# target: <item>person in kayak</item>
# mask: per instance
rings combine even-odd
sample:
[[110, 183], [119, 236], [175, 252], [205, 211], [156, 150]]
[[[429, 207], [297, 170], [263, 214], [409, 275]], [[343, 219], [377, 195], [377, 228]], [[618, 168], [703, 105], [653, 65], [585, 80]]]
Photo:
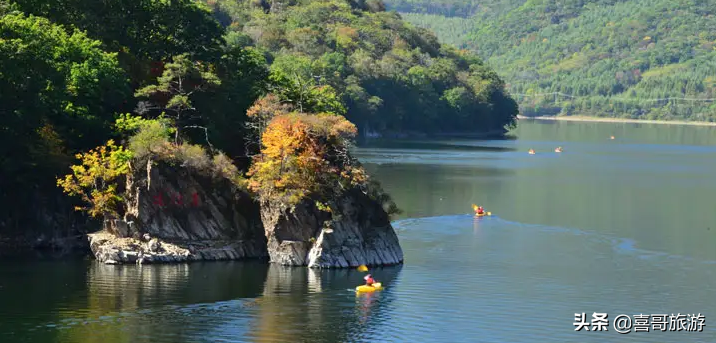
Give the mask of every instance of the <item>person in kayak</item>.
[[364, 279], [366, 281], [366, 285], [369, 286], [373, 286], [373, 285], [375, 282], [371, 274], [369, 274], [365, 276]]
[[482, 206], [478, 206], [476, 212], [479, 216], [480, 215], [484, 214], [484, 208]]

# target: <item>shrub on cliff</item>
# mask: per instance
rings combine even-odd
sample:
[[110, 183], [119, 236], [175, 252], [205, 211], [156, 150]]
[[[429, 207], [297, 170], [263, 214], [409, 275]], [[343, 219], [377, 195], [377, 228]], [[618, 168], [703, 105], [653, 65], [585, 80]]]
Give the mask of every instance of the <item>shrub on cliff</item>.
[[218, 150], [213, 150], [213, 156], [202, 146], [185, 142], [177, 144], [169, 139], [176, 131], [175, 121], [162, 116], [157, 119], [147, 119], [126, 114], [117, 120], [115, 126], [118, 131], [132, 134], [128, 140], [128, 148], [133, 154], [133, 160], [145, 162], [150, 158], [168, 163], [177, 167], [190, 168], [203, 175], [229, 179], [237, 186], [245, 189], [245, 180], [231, 159], [225, 154]]
[[57, 180], [57, 184], [62, 188], [64, 192], [72, 196], [79, 196], [87, 203], [87, 207], [76, 207], [76, 210], [86, 211], [93, 217], [107, 216], [116, 217], [119, 211], [119, 205], [123, 200], [118, 189], [121, 184], [117, 181], [129, 172], [129, 161], [132, 157], [131, 152], [115, 144], [113, 140], [109, 140], [106, 144], [90, 151], [75, 155], [82, 163], [71, 166], [72, 174], [67, 175], [63, 178]]
[[277, 97], [270, 96], [266, 99], [261, 99], [249, 111], [250, 117], [266, 123], [261, 133], [261, 153], [254, 157], [254, 161], [249, 171], [249, 189], [257, 193], [261, 200], [279, 201], [291, 208], [300, 202], [309, 199], [318, 201], [329, 213], [334, 199], [350, 189], [359, 188], [376, 200], [389, 206], [385, 209], [392, 213], [397, 213], [398, 209], [386, 194], [380, 190], [378, 183], [370, 179], [358, 161], [350, 155], [349, 149], [357, 132], [355, 125], [342, 116], [330, 113], [313, 113], [290, 112], [291, 106], [284, 104], [276, 103]]
[[181, 168], [189, 168], [204, 175], [227, 179], [240, 188], [246, 188], [245, 180], [231, 160], [223, 152], [217, 152], [212, 158], [202, 146], [185, 143], [176, 144], [170, 141], [170, 136], [175, 130], [165, 118], [153, 119], [146, 119], [125, 114], [115, 122], [115, 127], [119, 132], [132, 134], [127, 140], [127, 147], [117, 145], [110, 139], [106, 144], [76, 156], [80, 163], [71, 167], [72, 173], [58, 179], [57, 183], [69, 196], [79, 196], [86, 203], [86, 207], [77, 207], [76, 209], [88, 212], [92, 217], [118, 217], [121, 211], [121, 205], [124, 201], [123, 188], [126, 175], [131, 172], [131, 162], [141, 166], [150, 159], [166, 162]]

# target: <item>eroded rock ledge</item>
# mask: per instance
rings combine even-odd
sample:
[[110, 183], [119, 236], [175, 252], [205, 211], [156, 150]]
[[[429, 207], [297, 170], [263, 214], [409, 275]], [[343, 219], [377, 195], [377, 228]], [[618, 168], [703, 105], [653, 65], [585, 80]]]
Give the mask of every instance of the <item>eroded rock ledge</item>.
[[308, 266], [314, 268], [337, 268], [356, 267], [362, 264], [371, 266], [399, 264], [403, 262], [403, 253], [397, 236], [392, 226], [388, 215], [380, 203], [372, 199], [356, 188], [347, 192], [339, 199], [336, 214], [331, 218], [324, 212], [319, 211], [314, 203], [304, 201], [291, 210], [281, 205], [268, 202], [262, 204], [261, 214], [268, 243], [268, 252], [272, 263], [294, 266]]
[[88, 235], [91, 250], [98, 261], [110, 264], [137, 263], [165, 263], [204, 260], [230, 260], [268, 257], [259, 206], [250, 196], [233, 185], [229, 180], [198, 174], [187, 168], [177, 168], [164, 163], [151, 161], [127, 177], [127, 200], [123, 219], [106, 219], [103, 231]]
[[165, 263], [186, 262], [204, 260], [232, 260], [247, 259], [265, 256], [265, 247], [253, 242], [229, 241], [213, 241], [169, 242], [147, 236], [143, 239], [137, 239], [130, 237], [121, 238], [104, 230], [99, 232], [88, 235], [90, 246], [97, 260], [107, 264], [148, 263]]

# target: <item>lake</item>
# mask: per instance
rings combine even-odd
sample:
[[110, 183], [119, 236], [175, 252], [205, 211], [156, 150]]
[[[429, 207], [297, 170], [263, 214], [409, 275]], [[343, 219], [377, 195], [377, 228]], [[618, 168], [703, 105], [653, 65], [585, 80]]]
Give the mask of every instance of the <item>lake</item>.
[[[371, 271], [387, 288], [374, 294], [355, 296], [354, 287], [362, 282], [363, 273], [354, 270], [320, 271], [264, 265], [250, 262], [220, 262], [147, 266], [108, 266], [85, 260], [0, 262], [0, 342], [100, 342], [105, 343], [258, 342], [716, 342], [716, 299], [712, 290], [716, 278], [716, 128], [649, 124], [522, 121], [512, 134], [517, 138], [501, 140], [452, 140], [376, 141], [357, 149], [358, 156], [404, 211], [394, 222], [405, 254], [405, 265]], [[702, 314], [705, 322], [702, 332], [671, 331], [616, 333], [613, 322], [621, 313], [631, 316], [645, 314]], [[594, 312], [608, 314], [608, 332], [575, 331], [575, 314], [584, 312], [589, 323]], [[494, 215], [475, 219], [471, 214], [471, 203], [481, 204]], [[560, 145], [563, 153], [553, 152]]]

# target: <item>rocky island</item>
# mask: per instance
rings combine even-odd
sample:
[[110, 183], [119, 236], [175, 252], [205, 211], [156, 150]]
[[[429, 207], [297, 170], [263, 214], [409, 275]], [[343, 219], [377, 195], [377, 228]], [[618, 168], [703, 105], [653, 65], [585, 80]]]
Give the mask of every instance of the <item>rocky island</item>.
[[[348, 192], [338, 200], [340, 219], [325, 225], [331, 217], [308, 201], [303, 202], [293, 209], [283, 208], [278, 204], [267, 202], [262, 206], [246, 192], [236, 188], [226, 180], [215, 180], [184, 170], [178, 172], [162, 163], [155, 167], [151, 161], [146, 164], [146, 169], [127, 178], [128, 199], [123, 217], [119, 219], [105, 219], [103, 231], [87, 234], [91, 250], [97, 260], [109, 264], [144, 263], [165, 263], [212, 260], [266, 259], [284, 265], [327, 268], [366, 265], [391, 265], [403, 262], [403, 254], [397, 236], [390, 223], [388, 214], [380, 203], [357, 189]], [[192, 194], [191, 198], [181, 195]]]
[[257, 129], [261, 148], [250, 168], [248, 180], [223, 153], [215, 151], [213, 158], [202, 146], [170, 141], [170, 133], [176, 130], [171, 120], [149, 120], [126, 115], [117, 125], [132, 133], [126, 149], [111, 141], [105, 146], [79, 156], [84, 165], [73, 167], [73, 173], [58, 181], [67, 193], [82, 196], [88, 203], [87, 212], [103, 218], [104, 229], [88, 235], [91, 250], [97, 260], [108, 264], [184, 262], [202, 260], [230, 260], [270, 258], [270, 262], [292, 266], [306, 266], [319, 268], [354, 267], [361, 265], [391, 265], [403, 262], [403, 254], [396, 234], [391, 225], [388, 212], [397, 209], [376, 182], [370, 180], [358, 161], [351, 156], [348, 148], [357, 131], [354, 125], [341, 116], [329, 113], [300, 113], [271, 94], [258, 101], [248, 112]]

